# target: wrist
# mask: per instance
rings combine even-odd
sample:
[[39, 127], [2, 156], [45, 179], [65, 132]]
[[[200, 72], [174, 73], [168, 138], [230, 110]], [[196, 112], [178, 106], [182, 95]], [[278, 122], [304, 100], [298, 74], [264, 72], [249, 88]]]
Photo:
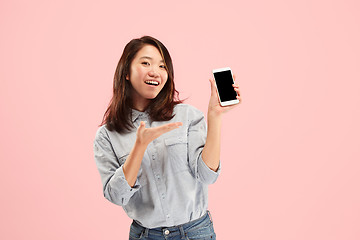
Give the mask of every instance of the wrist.
[[210, 120], [221, 121], [222, 117], [222, 113], [217, 111], [212, 111], [209, 109], [207, 114], [208, 120]]
[[136, 137], [135, 146], [137, 149], [145, 151], [148, 145], [148, 143], [144, 143], [146, 142], [140, 140], [137, 138]]

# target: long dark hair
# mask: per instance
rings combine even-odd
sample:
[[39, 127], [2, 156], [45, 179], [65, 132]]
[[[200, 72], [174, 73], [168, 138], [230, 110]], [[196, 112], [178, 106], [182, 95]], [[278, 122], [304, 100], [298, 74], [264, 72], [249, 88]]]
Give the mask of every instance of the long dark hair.
[[153, 121], [167, 121], [173, 118], [173, 107], [183, 101], [179, 99], [179, 92], [175, 89], [174, 78], [174, 73], [172, 61], [169, 53], [166, 47], [158, 40], [149, 36], [144, 36], [140, 38], [131, 40], [125, 47], [116, 69], [113, 82], [113, 95], [108, 107], [104, 115], [102, 122], [100, 126], [106, 124], [106, 127], [111, 131], [115, 130], [120, 133], [131, 130], [134, 127], [131, 120], [131, 109], [132, 105], [131, 92], [132, 87], [129, 81], [126, 80], [126, 76], [130, 76], [130, 67], [133, 60], [138, 51], [146, 45], [152, 45], [158, 49], [164, 61], [168, 76], [168, 78], [163, 88], [156, 97], [157, 98], [152, 99], [146, 110]]

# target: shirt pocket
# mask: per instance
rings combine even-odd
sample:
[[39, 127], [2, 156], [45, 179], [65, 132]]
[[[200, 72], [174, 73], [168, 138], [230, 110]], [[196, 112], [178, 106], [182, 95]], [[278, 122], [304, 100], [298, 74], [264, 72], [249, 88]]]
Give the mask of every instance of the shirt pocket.
[[189, 171], [188, 159], [188, 155], [187, 146], [188, 140], [186, 136], [174, 136], [165, 139], [165, 143], [167, 151], [168, 160], [170, 164], [170, 168], [172, 168], [175, 173], [185, 171]]
[[118, 162], [121, 167], [125, 162], [129, 154], [126, 154], [120, 157], [118, 157]]

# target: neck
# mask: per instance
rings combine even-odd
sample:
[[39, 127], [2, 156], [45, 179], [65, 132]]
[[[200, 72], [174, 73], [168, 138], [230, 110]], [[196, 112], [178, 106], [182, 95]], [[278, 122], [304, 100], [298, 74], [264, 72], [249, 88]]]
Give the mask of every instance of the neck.
[[143, 112], [146, 110], [150, 102], [151, 101], [138, 101], [134, 103], [133, 102], [132, 108], [138, 111]]

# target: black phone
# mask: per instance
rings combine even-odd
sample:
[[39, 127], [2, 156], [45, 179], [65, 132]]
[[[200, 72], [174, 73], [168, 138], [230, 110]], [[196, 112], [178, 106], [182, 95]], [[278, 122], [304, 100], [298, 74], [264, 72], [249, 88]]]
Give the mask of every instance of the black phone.
[[232, 72], [230, 68], [229, 67], [225, 67], [225, 68], [214, 69], [213, 71], [213, 75], [215, 80], [218, 94], [221, 107], [222, 106], [226, 106], [236, 104], [240, 101], [236, 98], [237, 94], [233, 86], [234, 82]]

